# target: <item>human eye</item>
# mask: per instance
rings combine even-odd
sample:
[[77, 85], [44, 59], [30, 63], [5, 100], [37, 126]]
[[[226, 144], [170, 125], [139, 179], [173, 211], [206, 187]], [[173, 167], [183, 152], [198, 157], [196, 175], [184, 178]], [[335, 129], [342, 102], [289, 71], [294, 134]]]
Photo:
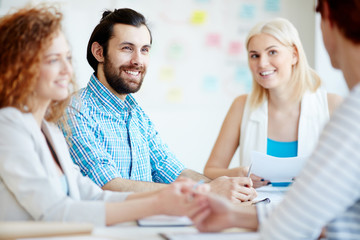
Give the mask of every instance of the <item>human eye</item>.
[[54, 64], [58, 62], [60, 60], [56, 57], [50, 57], [52, 58], [48, 58], [46, 62], [49, 64]]
[[66, 56], [67, 61], [71, 63], [72, 61], [72, 55], [70, 54]]
[[124, 46], [121, 48], [124, 52], [125, 51], [129, 52], [133, 50], [132, 47], [128, 46]]
[[250, 58], [255, 59], [259, 57], [259, 55], [257, 54], [250, 54]]
[[144, 47], [141, 49], [141, 53], [142, 52], [146, 54], [148, 54], [150, 52], [150, 48], [148, 47]]
[[276, 50], [270, 50], [269, 53], [270, 55], [274, 55], [278, 53], [277, 52]]

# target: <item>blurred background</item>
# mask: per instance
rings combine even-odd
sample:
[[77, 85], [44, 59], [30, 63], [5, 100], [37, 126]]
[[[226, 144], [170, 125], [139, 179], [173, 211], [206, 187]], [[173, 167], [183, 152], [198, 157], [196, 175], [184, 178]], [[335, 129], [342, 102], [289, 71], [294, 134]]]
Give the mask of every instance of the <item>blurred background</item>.
[[[345, 96], [348, 92], [343, 77], [339, 71], [333, 69], [323, 45], [320, 27], [320, 16], [314, 13], [316, 0], [62, 0], [58, 1], [28, 0], [0, 0], [0, 16], [25, 5], [46, 2], [57, 4], [65, 15], [63, 25], [72, 49], [76, 77], [79, 87], [85, 87], [93, 71], [86, 61], [86, 47], [92, 31], [99, 21], [104, 10], [119, 8], [131, 8], [141, 13], [147, 18], [153, 37], [150, 64], [142, 88], [135, 96], [140, 104], [153, 121], [163, 139], [182, 162], [189, 168], [202, 172], [217, 136], [224, 118], [234, 98], [251, 90], [251, 75], [247, 63], [247, 55], [244, 42], [250, 28], [259, 21], [277, 17], [284, 17], [290, 20], [298, 30], [310, 64], [323, 79], [323, 87], [330, 92]], [[230, 166], [238, 166], [239, 157], [236, 152]]]

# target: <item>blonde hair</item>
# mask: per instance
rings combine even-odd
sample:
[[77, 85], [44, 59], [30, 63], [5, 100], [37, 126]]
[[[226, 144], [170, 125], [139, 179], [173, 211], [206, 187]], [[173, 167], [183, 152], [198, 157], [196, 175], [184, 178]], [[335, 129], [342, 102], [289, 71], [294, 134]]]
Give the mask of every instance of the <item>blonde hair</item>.
[[[301, 42], [299, 36], [298, 32], [291, 22], [283, 18], [276, 18], [271, 20], [259, 23], [250, 30], [245, 43], [248, 51], [249, 40], [256, 35], [264, 33], [272, 36], [285, 46], [294, 49], [298, 55], [298, 62], [293, 66], [290, 84], [290, 90], [293, 91], [291, 100], [296, 101], [300, 101], [302, 97], [307, 90], [314, 92], [321, 86], [321, 79], [309, 65]], [[253, 78], [253, 87], [249, 99], [251, 108], [255, 108], [262, 104], [268, 96], [268, 90], [264, 88], [256, 82], [254, 75]]]

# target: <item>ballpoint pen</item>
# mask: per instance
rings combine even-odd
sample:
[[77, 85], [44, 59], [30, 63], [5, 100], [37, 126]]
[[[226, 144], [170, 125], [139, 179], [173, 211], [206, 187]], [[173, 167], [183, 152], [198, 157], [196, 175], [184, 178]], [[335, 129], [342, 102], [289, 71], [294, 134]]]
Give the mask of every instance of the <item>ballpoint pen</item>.
[[253, 202], [252, 205], [256, 205], [257, 204], [262, 203], [266, 204], [271, 202], [269, 198], [264, 198], [264, 199], [257, 201]]

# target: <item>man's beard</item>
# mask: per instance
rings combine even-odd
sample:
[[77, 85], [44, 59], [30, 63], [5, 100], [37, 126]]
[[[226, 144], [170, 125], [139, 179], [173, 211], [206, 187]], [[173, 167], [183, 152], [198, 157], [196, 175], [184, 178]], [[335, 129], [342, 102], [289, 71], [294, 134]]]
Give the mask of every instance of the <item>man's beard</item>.
[[[146, 71], [147, 70], [143, 67], [132, 66], [130, 65], [126, 66], [122, 66], [118, 69], [116, 69], [112, 63], [108, 58], [109, 57], [105, 57], [104, 62], [104, 74], [107, 82], [110, 86], [113, 89], [119, 94], [125, 94], [134, 93], [138, 91], [141, 87]], [[140, 74], [142, 73], [142, 78], [141, 78], [139, 83], [135, 87], [131, 85], [128, 81], [120, 76], [120, 73], [125, 69], [131, 71], [140, 71], [139, 75]]]

